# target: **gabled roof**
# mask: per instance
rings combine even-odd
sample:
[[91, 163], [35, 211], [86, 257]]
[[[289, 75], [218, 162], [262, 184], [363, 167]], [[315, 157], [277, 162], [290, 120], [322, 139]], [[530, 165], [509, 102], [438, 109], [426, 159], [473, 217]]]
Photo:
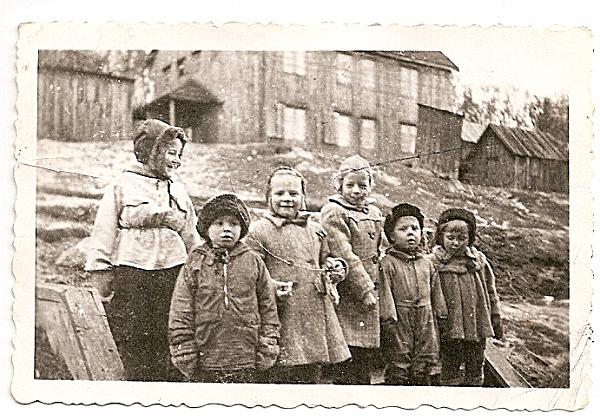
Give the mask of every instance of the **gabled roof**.
[[412, 51], [361, 51], [365, 53], [374, 54], [402, 61], [406, 61], [434, 67], [440, 67], [449, 70], [459, 71], [459, 68], [444, 54], [440, 51]]
[[177, 101], [186, 101], [200, 103], [221, 103], [221, 101], [199, 81], [194, 78], [190, 78], [174, 89], [159, 98], [156, 99], [152, 102], [157, 102], [166, 99], [173, 99]]
[[563, 140], [558, 139], [549, 133], [538, 130], [526, 130], [518, 128], [511, 128], [490, 124], [487, 129], [492, 130], [509, 150], [516, 155], [523, 156], [554, 160], [568, 161], [568, 142]]
[[463, 120], [463, 124], [461, 134], [461, 139], [466, 142], [476, 144], [487, 127], [487, 124], [482, 124], [471, 122], [472, 121]]

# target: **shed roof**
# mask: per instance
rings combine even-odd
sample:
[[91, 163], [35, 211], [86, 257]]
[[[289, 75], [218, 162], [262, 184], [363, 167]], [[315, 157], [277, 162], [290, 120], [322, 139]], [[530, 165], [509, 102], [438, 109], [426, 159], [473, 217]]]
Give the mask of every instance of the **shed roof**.
[[97, 51], [91, 50], [38, 50], [38, 68], [45, 68], [91, 74], [107, 77], [129, 80], [134, 80], [133, 69], [124, 69], [109, 65], [108, 60]]
[[511, 128], [490, 124], [489, 129], [493, 131], [509, 150], [516, 155], [545, 159], [567, 161], [568, 159], [568, 142], [558, 139], [549, 133], [538, 130], [526, 130], [518, 128]]
[[461, 138], [463, 141], [476, 144], [487, 127], [487, 124], [481, 124], [465, 120], [463, 120], [463, 124], [461, 134]]

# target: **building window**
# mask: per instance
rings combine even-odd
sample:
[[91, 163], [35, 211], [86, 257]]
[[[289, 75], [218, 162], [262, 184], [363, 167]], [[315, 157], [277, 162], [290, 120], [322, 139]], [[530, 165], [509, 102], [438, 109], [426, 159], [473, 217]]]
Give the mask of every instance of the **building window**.
[[375, 120], [362, 118], [361, 120], [360, 139], [360, 147], [364, 149], [375, 149], [377, 144], [377, 135], [376, 124]]
[[285, 51], [283, 54], [283, 68], [286, 73], [301, 75], [302, 76], [306, 74], [305, 51]]
[[335, 132], [336, 144], [341, 147], [350, 147], [352, 144], [352, 117], [347, 115], [341, 114], [335, 111], [334, 115], [335, 123]]
[[416, 147], [417, 127], [412, 125], [402, 124], [400, 126], [400, 148], [403, 153], [415, 153]]
[[536, 158], [530, 158], [530, 173], [532, 177], [539, 177], [540, 175], [540, 161]]
[[360, 64], [362, 85], [363, 90], [370, 92], [375, 92], [376, 90], [375, 65], [375, 61], [369, 60], [364, 59], [360, 60]]
[[344, 85], [348, 85], [352, 83], [352, 56], [347, 54], [337, 54], [336, 59], [336, 64], [337, 82]]
[[181, 77], [185, 75], [185, 65], [186, 57], [183, 57], [177, 60], [177, 62], [178, 76]]
[[306, 139], [306, 110], [300, 108], [296, 108], [284, 106], [283, 109], [283, 135], [284, 139], [294, 142], [304, 143]]

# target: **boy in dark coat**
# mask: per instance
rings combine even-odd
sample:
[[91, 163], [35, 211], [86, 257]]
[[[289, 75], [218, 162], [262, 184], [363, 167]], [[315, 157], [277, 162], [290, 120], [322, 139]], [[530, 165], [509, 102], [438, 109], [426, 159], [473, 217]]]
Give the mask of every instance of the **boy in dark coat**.
[[389, 241], [393, 246], [388, 250], [380, 265], [380, 314], [382, 329], [382, 352], [387, 365], [384, 383], [392, 385], [428, 385], [438, 363], [439, 346], [434, 321], [435, 316], [442, 322], [447, 318], [447, 310], [441, 289], [438, 275], [431, 262], [423, 257], [419, 250], [421, 243], [424, 217], [417, 207], [406, 203], [395, 206], [385, 219], [384, 231]]
[[203, 382], [254, 382], [256, 370], [269, 369], [275, 362], [279, 353], [278, 340], [280, 327], [274, 291], [269, 274], [261, 258], [239, 240], [248, 233], [249, 215], [244, 203], [232, 194], [223, 194], [209, 201], [202, 209], [198, 226], [199, 234], [207, 242], [193, 250], [177, 281], [173, 295], [169, 320], [169, 343], [173, 363], [189, 380]]

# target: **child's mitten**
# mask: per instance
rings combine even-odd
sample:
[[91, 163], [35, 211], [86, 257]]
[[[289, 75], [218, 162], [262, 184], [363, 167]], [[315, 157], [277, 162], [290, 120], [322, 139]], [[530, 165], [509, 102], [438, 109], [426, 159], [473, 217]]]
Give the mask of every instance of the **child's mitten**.
[[172, 356], [172, 362], [188, 380], [193, 379], [195, 374], [197, 373], [198, 363], [198, 356], [194, 351], [193, 353], [181, 354]]
[[277, 343], [277, 339], [273, 337], [260, 337], [256, 360], [256, 370], [265, 370], [271, 368], [275, 363], [278, 357], [280, 348]]
[[272, 281], [275, 287], [276, 296], [279, 300], [284, 301], [291, 295], [294, 286], [294, 282], [290, 281], [281, 281], [273, 279]]
[[502, 322], [501, 318], [499, 314], [496, 314], [492, 315], [492, 325], [495, 337], [500, 340], [504, 339], [504, 334]]

